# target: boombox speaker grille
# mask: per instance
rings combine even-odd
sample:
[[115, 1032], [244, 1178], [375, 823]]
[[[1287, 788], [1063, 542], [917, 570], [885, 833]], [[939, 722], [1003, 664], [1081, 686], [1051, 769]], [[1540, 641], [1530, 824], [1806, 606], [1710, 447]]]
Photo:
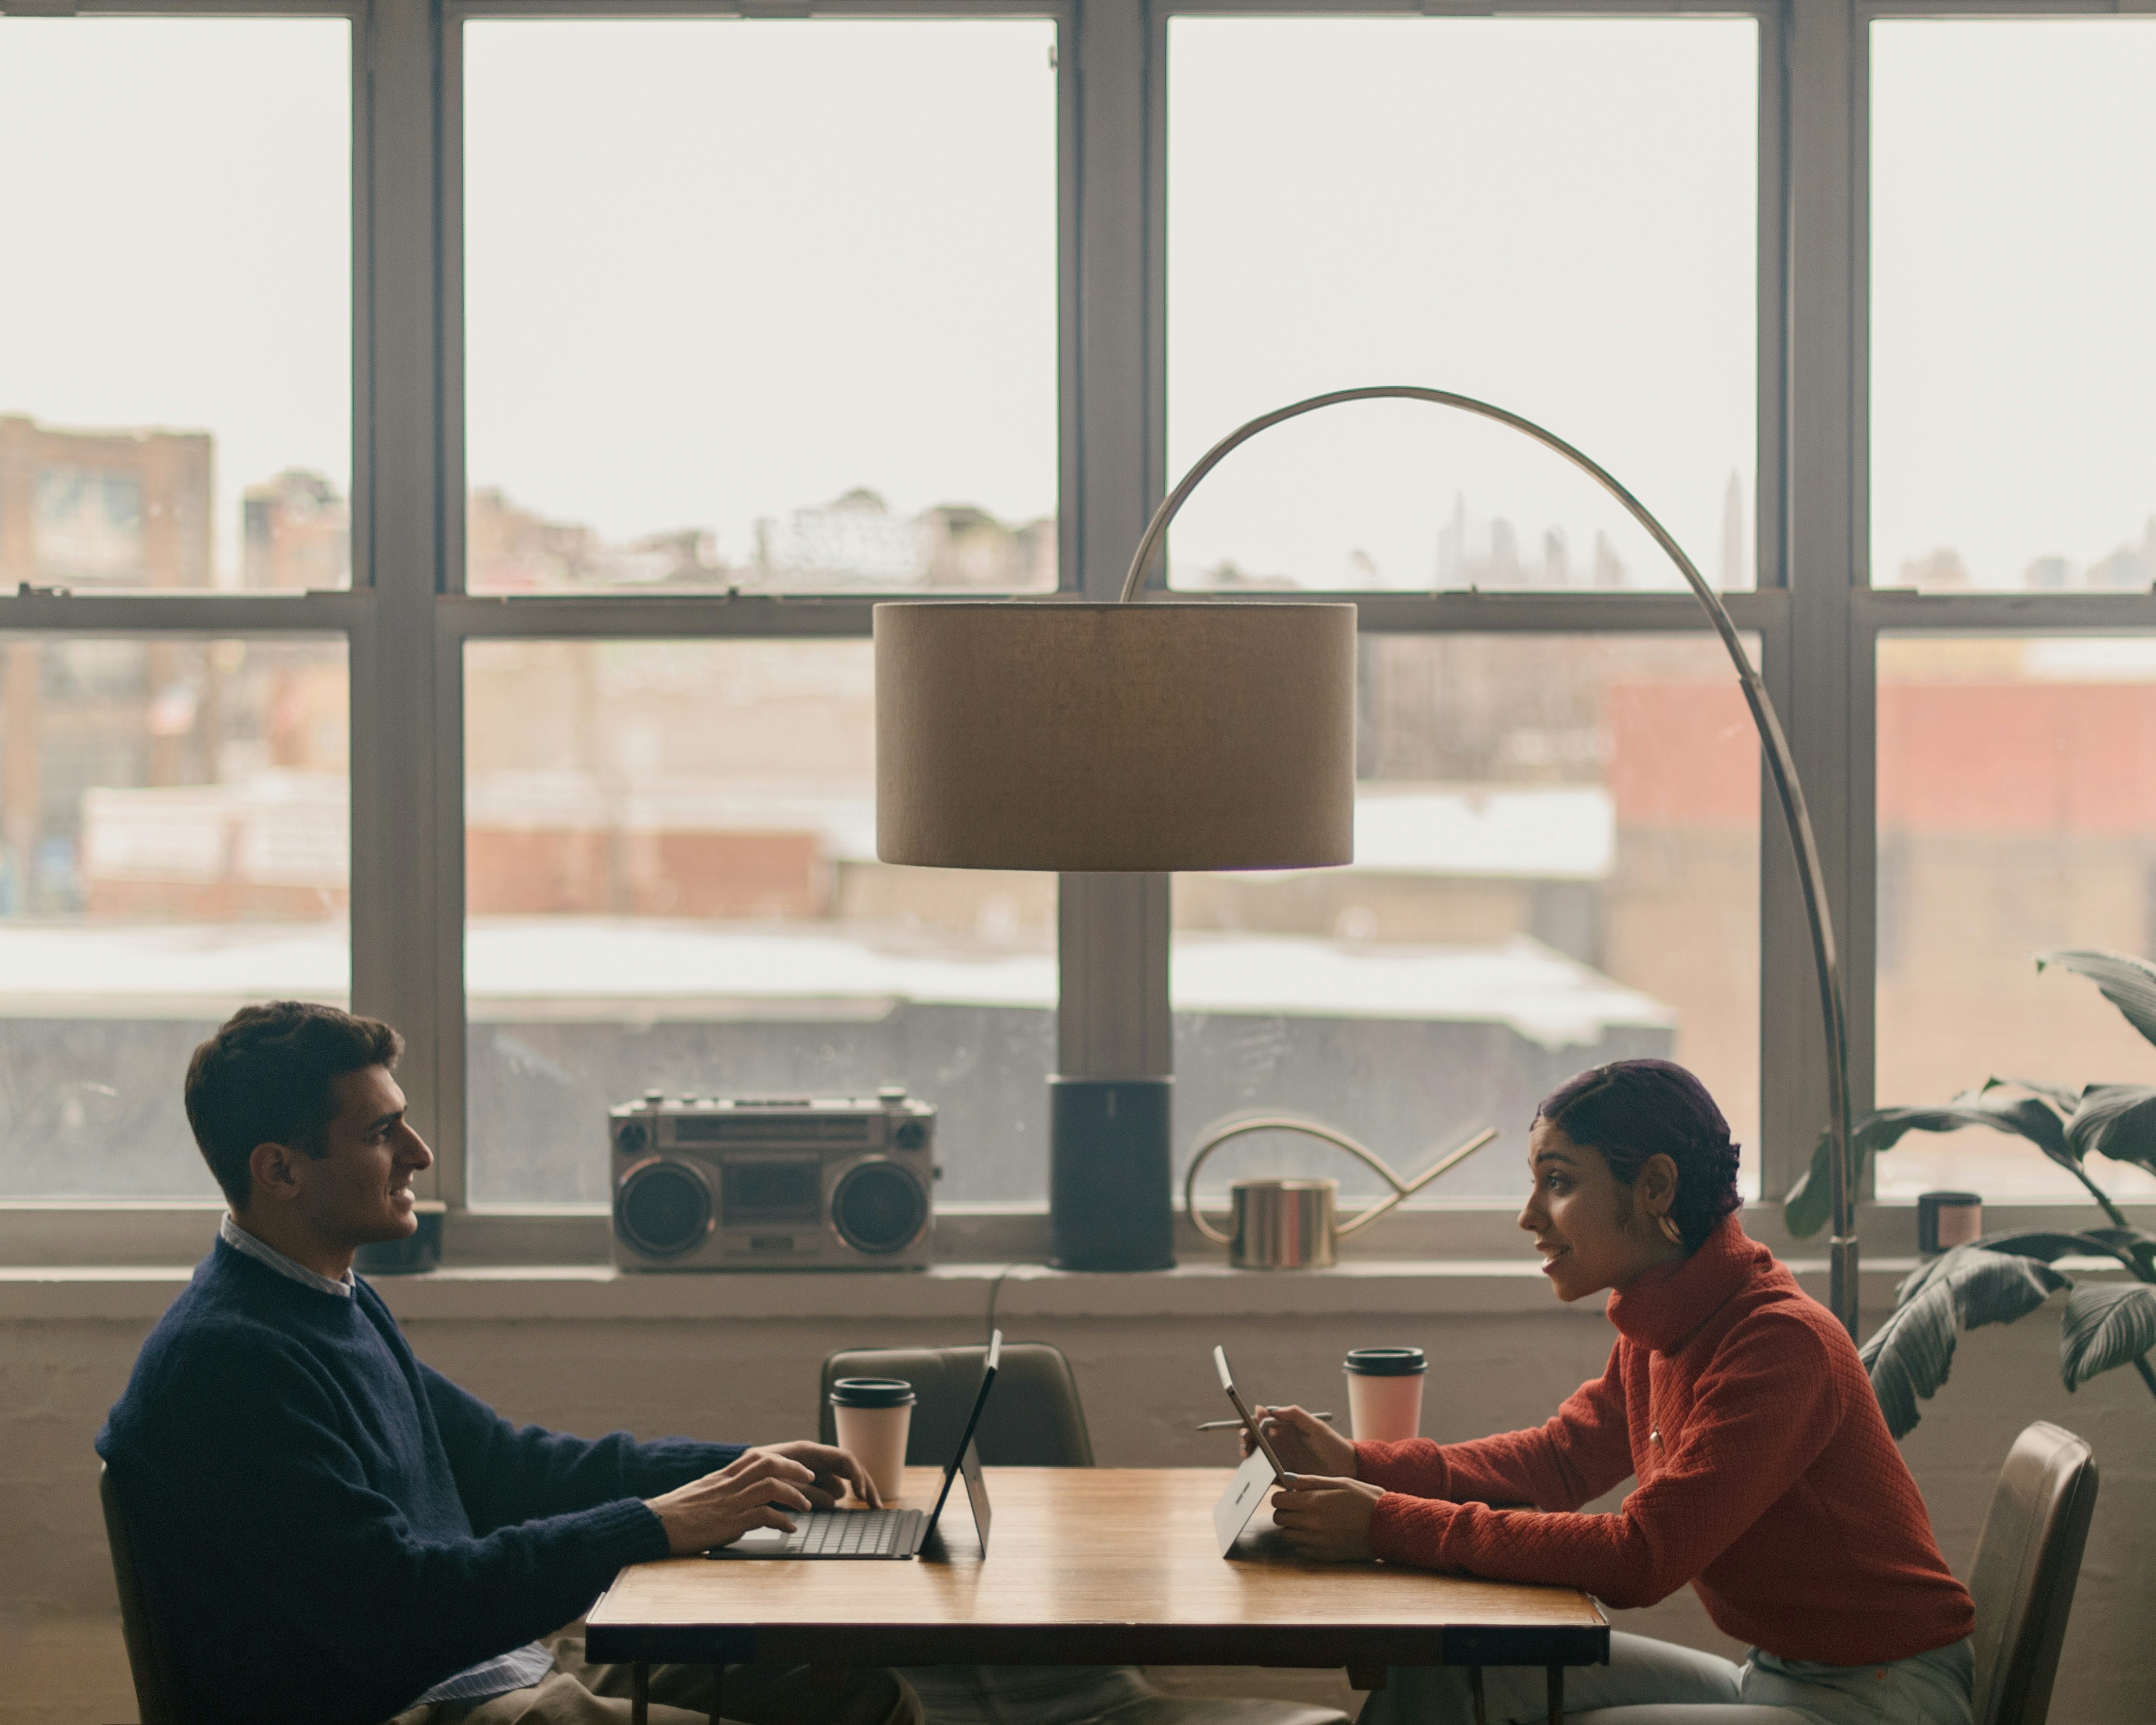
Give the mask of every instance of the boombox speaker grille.
[[901, 1250], [917, 1237], [927, 1217], [927, 1198], [918, 1181], [902, 1167], [890, 1162], [869, 1162], [853, 1168], [840, 1179], [833, 1196], [831, 1220], [843, 1239], [857, 1250], [873, 1253]]
[[654, 1255], [671, 1255], [690, 1249], [710, 1234], [715, 1219], [710, 1185], [697, 1170], [683, 1163], [658, 1160], [632, 1171], [623, 1183], [618, 1200], [618, 1216], [623, 1234], [641, 1250]]

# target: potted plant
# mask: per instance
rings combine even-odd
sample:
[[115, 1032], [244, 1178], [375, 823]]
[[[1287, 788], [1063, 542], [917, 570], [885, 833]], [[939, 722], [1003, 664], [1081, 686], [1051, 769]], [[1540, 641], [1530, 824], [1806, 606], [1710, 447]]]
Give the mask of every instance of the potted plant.
[[[1852, 1138], [1858, 1180], [1873, 1155], [1890, 1149], [1910, 1132], [1944, 1132], [1976, 1126], [2024, 1137], [2076, 1177], [2104, 1214], [2108, 1224], [2077, 1233], [2037, 1230], [1996, 1233], [1953, 1248], [1920, 1266], [1897, 1289], [1894, 1310], [1859, 1351], [1897, 1439], [1919, 1423], [1918, 1405], [1948, 1379], [1958, 1331], [2019, 1320], [2061, 1289], [2069, 1291], [2062, 1317], [2061, 1376], [2069, 1393], [2100, 1373], [2131, 1364], [2156, 1395], [2156, 1372], [2144, 1357], [2156, 1344], [2156, 1235], [2136, 1228], [2089, 1174], [2084, 1161], [2093, 1152], [2156, 1172], [2156, 1086], [2097, 1083], [2078, 1090], [2034, 1080], [1993, 1078], [1943, 1106], [1881, 1108], [1863, 1118]], [[2156, 964], [2107, 952], [2066, 950], [2038, 955], [2039, 971], [2052, 965], [2092, 980], [2143, 1038], [2156, 1045]], [[1823, 1134], [1809, 1168], [1784, 1199], [1785, 1222], [1794, 1236], [1810, 1237], [1827, 1222], [1830, 1208], [1829, 1139]], [[2134, 1280], [2077, 1281], [2059, 1265], [2074, 1257], [2112, 1260]]]

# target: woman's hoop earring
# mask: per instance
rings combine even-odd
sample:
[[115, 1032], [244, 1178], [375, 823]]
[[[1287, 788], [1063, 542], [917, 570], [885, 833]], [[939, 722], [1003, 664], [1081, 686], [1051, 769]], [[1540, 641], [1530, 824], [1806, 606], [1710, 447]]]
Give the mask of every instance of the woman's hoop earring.
[[1666, 1212], [1657, 1219], [1661, 1230], [1669, 1241], [1675, 1245], [1682, 1245], [1681, 1231], [1671, 1215]]

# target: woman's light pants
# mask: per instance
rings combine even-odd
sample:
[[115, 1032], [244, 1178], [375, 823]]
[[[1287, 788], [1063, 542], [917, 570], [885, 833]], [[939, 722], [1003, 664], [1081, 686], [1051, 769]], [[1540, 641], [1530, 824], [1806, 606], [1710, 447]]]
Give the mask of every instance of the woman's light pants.
[[[1564, 1682], [1566, 1725], [1970, 1725], [1973, 1661], [1969, 1640], [1881, 1666], [1840, 1666], [1782, 1660], [1754, 1648], [1747, 1665], [1639, 1635], [1613, 1632], [1609, 1666], [1567, 1668]], [[1473, 1725], [1475, 1717], [1469, 1671], [1454, 1667], [1395, 1667], [1364, 1707], [1358, 1725]], [[1548, 1717], [1546, 1676], [1543, 1668], [1491, 1667], [1484, 1671], [1487, 1725], [1543, 1725]]]

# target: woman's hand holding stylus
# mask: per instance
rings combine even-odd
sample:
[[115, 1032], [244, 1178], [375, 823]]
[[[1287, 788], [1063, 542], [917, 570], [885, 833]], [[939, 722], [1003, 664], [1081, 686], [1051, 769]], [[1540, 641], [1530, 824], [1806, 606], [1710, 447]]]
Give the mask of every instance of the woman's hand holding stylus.
[[1372, 1557], [1368, 1527], [1383, 1488], [1356, 1479], [1315, 1476], [1293, 1474], [1272, 1497], [1274, 1522], [1301, 1557], [1327, 1561], [1367, 1560]]
[[[1358, 1471], [1354, 1445], [1301, 1406], [1272, 1407], [1260, 1405], [1251, 1410], [1284, 1467], [1296, 1473], [1353, 1479]], [[1253, 1447], [1248, 1430], [1240, 1435], [1242, 1452], [1246, 1458]]]

